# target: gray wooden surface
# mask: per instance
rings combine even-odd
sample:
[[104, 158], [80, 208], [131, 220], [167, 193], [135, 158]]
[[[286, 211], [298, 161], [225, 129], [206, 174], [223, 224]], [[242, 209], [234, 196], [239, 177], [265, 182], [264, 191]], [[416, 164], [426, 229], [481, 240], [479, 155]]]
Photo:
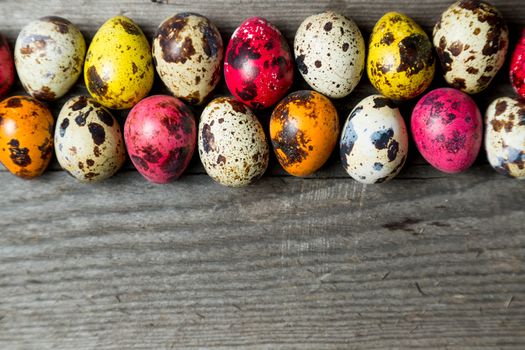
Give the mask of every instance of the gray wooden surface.
[[[97, 185], [80, 185], [53, 164], [43, 177], [32, 181], [21, 180], [0, 169], [0, 349], [177, 349], [181, 348], [400, 349], [525, 349], [525, 183], [504, 178], [489, 168], [483, 153], [473, 168], [460, 175], [445, 175], [429, 167], [412, 147], [410, 159], [399, 177], [388, 184], [362, 186], [345, 175], [336, 154], [318, 174], [303, 179], [288, 177], [273, 160], [263, 180], [245, 189], [228, 189], [215, 184], [203, 171], [196, 156], [187, 174], [176, 182], [162, 186], [147, 183], [129, 164], [115, 177]], [[403, 11], [414, 18], [429, 32], [439, 13], [449, 5], [448, 0], [260, 1], [68, 1], [1, 1], [0, 29], [13, 43], [20, 28], [31, 19], [52, 14], [65, 17], [78, 24], [88, 40], [107, 17], [122, 13], [136, 20], [150, 37], [163, 18], [180, 11], [195, 11], [208, 16], [221, 28], [225, 41], [245, 16], [263, 15], [280, 27], [290, 42], [302, 18], [325, 9], [340, 11], [354, 18], [367, 37], [375, 21], [387, 10]], [[520, 0], [494, 1], [511, 27], [511, 47], [525, 21], [525, 6]], [[482, 111], [493, 98], [511, 93], [505, 67], [489, 90], [476, 97]], [[364, 78], [354, 94], [336, 103], [343, 122], [348, 112], [361, 99], [374, 91]], [[71, 94], [86, 92], [81, 81]], [[407, 119], [413, 102], [401, 107]], [[258, 115], [266, 125], [268, 111]], [[158, 83], [153, 92], [166, 92]], [[49, 106], [57, 112], [60, 102]], [[226, 92], [223, 81], [218, 92]]]

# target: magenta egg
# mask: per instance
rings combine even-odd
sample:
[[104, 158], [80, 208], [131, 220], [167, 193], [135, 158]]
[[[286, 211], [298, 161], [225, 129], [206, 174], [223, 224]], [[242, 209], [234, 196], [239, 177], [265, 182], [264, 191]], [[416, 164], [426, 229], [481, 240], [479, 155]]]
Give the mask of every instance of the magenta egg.
[[196, 125], [194, 117], [190, 109], [178, 99], [171, 96], [157, 95], [142, 100], [130, 111], [124, 126], [124, 137], [128, 153], [137, 170], [148, 180], [155, 183], [166, 183], [179, 177], [186, 169], [193, 155], [196, 143]]
[[482, 140], [482, 121], [480, 112], [474, 101], [466, 94], [458, 90], [450, 88], [439, 88], [428, 93], [419, 100], [412, 113], [411, 120], [411, 128], [414, 140], [420, 153], [432, 166], [446, 173], [457, 173], [465, 170], [473, 164], [479, 152]]
[[525, 99], [525, 29], [523, 29], [521, 35], [520, 39], [517, 44], [512, 55], [510, 66], [510, 79], [515, 91], [519, 94], [521, 98]]
[[253, 17], [244, 21], [234, 32], [227, 47], [224, 65], [224, 72], [226, 83], [232, 95], [245, 104], [253, 108], [260, 109], [270, 107], [283, 98], [293, 83], [293, 59], [288, 44], [280, 32], [274, 25], [262, 18]]
[[0, 97], [4, 96], [13, 84], [15, 76], [14, 60], [8, 43], [4, 35], [0, 34]]

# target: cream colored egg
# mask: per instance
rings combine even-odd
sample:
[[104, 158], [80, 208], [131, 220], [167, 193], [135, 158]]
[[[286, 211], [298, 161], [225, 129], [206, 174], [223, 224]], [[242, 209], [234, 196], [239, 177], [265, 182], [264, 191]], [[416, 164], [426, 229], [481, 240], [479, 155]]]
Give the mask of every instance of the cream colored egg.
[[262, 126], [250, 109], [231, 97], [221, 97], [214, 100], [208, 104], [201, 115], [198, 133], [198, 148], [201, 161], [208, 175], [220, 184], [232, 187], [240, 187], [250, 184], [262, 176], [268, 166], [269, 148]]
[[340, 155], [343, 166], [350, 176], [356, 180], [365, 184], [380, 183], [390, 180], [396, 176], [404, 165], [408, 151], [408, 136], [405, 123], [396, 105], [389, 99], [381, 95], [372, 95], [360, 101], [350, 114], [343, 128], [340, 144]]
[[59, 17], [43, 17], [28, 24], [22, 29], [16, 41], [14, 53], [17, 73], [25, 90], [36, 99], [51, 101], [59, 98], [66, 94], [77, 80], [82, 70], [86, 48], [85, 42], [80, 30], [67, 20]]
[[294, 49], [297, 66], [306, 82], [315, 90], [331, 98], [341, 98], [350, 94], [359, 82], [363, 73], [365, 65], [365, 43], [361, 33], [354, 21], [340, 14], [329, 11], [307, 17], [299, 27], [295, 36]]
[[221, 36], [216, 26], [206, 17], [191, 13], [180, 13], [165, 20], [156, 31], [152, 47], [154, 62], [158, 73], [164, 83], [175, 96], [191, 104], [201, 104], [216, 86], [220, 79], [224, 48]]
[[501, 174], [518, 179], [525, 179], [525, 103], [509, 97], [503, 97], [495, 100], [488, 106], [485, 116], [485, 146], [488, 159], [492, 167]]
[[494, 6], [482, 1], [464, 0], [456, 2], [444, 11], [433, 30], [433, 42], [441, 64], [445, 79], [448, 84], [466, 93], [473, 94], [480, 92], [488, 86], [505, 61], [508, 45], [508, 29], [500, 12]]
[[58, 161], [62, 168], [78, 180], [82, 182], [95, 182], [103, 180], [115, 174], [125, 161], [125, 149], [121, 130], [117, 121], [108, 110], [92, 99], [85, 96], [76, 96], [67, 101], [62, 108], [57, 120], [55, 134], [55, 150]]

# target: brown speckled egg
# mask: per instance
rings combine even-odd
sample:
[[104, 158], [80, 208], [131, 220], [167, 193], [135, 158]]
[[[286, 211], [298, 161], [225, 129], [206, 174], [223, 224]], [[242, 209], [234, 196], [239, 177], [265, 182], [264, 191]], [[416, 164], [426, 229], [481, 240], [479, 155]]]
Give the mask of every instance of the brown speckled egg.
[[462, 0], [456, 2], [444, 11], [433, 30], [433, 43], [436, 49], [441, 64], [445, 79], [450, 85], [464, 92], [471, 94], [480, 92], [487, 87], [504, 63], [508, 45], [508, 29], [500, 12], [493, 6], [485, 2], [477, 0]]
[[365, 45], [363, 37], [355, 22], [341, 14], [329, 11], [307, 17], [301, 24], [295, 36], [294, 48], [297, 66], [306, 82], [317, 91], [333, 98], [341, 98], [350, 94], [359, 82], [363, 73], [365, 65]]
[[152, 48], [154, 63], [158, 73], [164, 83], [175, 96], [191, 104], [201, 104], [213, 90], [221, 78], [221, 66], [224, 52], [222, 38], [216, 26], [207, 18], [198, 14], [188, 13], [180, 13], [165, 20], [157, 29], [153, 42]]
[[62, 108], [57, 120], [55, 135], [55, 152], [61, 167], [78, 180], [82, 182], [97, 182], [112, 176], [123, 164], [125, 160], [125, 149], [121, 130], [117, 121], [108, 110], [92, 99], [85, 96], [76, 96], [67, 101]]
[[268, 166], [269, 148], [262, 126], [251, 110], [240, 102], [230, 97], [219, 97], [208, 103], [201, 116], [198, 133], [198, 148], [201, 161], [208, 175], [220, 184], [232, 187], [239, 187], [248, 185], [262, 176]]
[[14, 51], [15, 63], [18, 75], [25, 90], [36, 99], [51, 101], [62, 97], [76, 82], [82, 70], [86, 48], [84, 39], [79, 29], [66, 19], [54, 17], [45, 17], [31, 22], [22, 29], [18, 36]]
[[47, 108], [40, 102], [32, 98], [24, 96], [14, 96], [6, 99], [0, 103], [0, 162], [12, 173], [23, 178], [33, 178], [42, 174], [46, 168], [51, 158], [53, 149], [53, 139], [54, 121], [53, 117]]

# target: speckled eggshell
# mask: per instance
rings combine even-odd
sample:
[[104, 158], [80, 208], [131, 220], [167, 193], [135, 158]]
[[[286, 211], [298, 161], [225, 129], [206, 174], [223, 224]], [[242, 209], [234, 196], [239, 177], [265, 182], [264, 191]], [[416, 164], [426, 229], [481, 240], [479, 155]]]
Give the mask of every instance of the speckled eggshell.
[[54, 17], [45, 17], [31, 22], [24, 27], [19, 34], [15, 45], [14, 54], [17, 73], [24, 88], [29, 94], [38, 99], [49, 101], [55, 100], [65, 95], [77, 80], [82, 71], [86, 47], [85, 41], [79, 29], [66, 19]]
[[180, 13], [167, 19], [160, 25], [155, 34], [152, 47], [153, 59], [158, 73], [164, 83], [175, 96], [191, 104], [201, 104], [213, 90], [221, 78], [221, 69], [224, 52], [222, 38], [216, 26], [207, 18], [199, 14], [187, 13]]
[[2, 97], [7, 93], [14, 82], [15, 76], [14, 60], [6, 38], [3, 34], [0, 34], [0, 98]]
[[14, 96], [6, 99], [0, 102], [0, 162], [14, 175], [27, 179], [33, 178], [41, 175], [48, 165], [53, 153], [53, 141], [54, 119], [47, 107], [33, 98], [25, 96]]
[[456, 2], [444, 11], [433, 30], [433, 42], [440, 60], [445, 79], [451, 86], [459, 89], [464, 92], [471, 94], [479, 93], [487, 87], [504, 63], [508, 45], [508, 30], [501, 14], [496, 8], [486, 2], [475, 0], [462, 0]]
[[404, 165], [408, 151], [408, 136], [405, 123], [396, 105], [389, 99], [381, 95], [372, 95], [362, 100], [351, 112], [343, 128], [340, 143], [340, 154], [343, 167], [351, 177], [364, 184], [380, 183], [390, 180], [396, 176]]
[[389, 12], [379, 19], [374, 27], [370, 37], [367, 61], [367, 72], [370, 82], [382, 95], [395, 100], [407, 100], [415, 97], [424, 92], [432, 82], [435, 71], [435, 60], [431, 43], [427, 35], [419, 25], [412, 19], [404, 14], [396, 12]]
[[234, 32], [228, 44], [225, 57], [224, 70], [225, 79], [228, 87], [233, 96], [250, 107], [260, 109], [269, 107], [275, 104], [287, 93], [293, 82], [293, 59], [288, 45], [285, 39], [277, 28], [265, 19], [258, 17], [253, 17], [244, 21]]
[[339, 120], [337, 111], [329, 99], [318, 92], [306, 90], [302, 90], [290, 94], [276, 106], [270, 119], [270, 136], [276, 157], [285, 171], [294, 176], [307, 176], [312, 174], [320, 168], [329, 158], [337, 142], [339, 134]]
[[196, 124], [192, 111], [180, 100], [172, 96], [156, 95], [142, 100], [131, 110], [127, 118], [124, 129], [124, 135], [129, 156], [139, 172], [150, 182], [162, 184], [178, 179], [186, 169], [194, 153], [196, 140]]
[[512, 55], [510, 66], [510, 78], [512, 85], [521, 98], [525, 99], [525, 29], [522, 29], [521, 36], [516, 46]]
[[507, 176], [519, 179], [525, 179], [525, 103], [509, 97], [503, 97], [495, 100], [488, 106], [485, 116], [486, 129], [485, 134], [485, 146], [487, 155], [489, 162], [496, 171]]
[[411, 118], [411, 130], [417, 147], [422, 156], [434, 167], [446, 173], [457, 173], [465, 170], [471, 166], [478, 155], [482, 140], [482, 123], [480, 111], [473, 100], [467, 95], [458, 90], [450, 88], [440, 88], [431, 91], [420, 99], [413, 110]]
[[55, 134], [55, 152], [59, 163], [64, 170], [81, 182], [98, 182], [113, 176], [124, 163], [126, 156], [121, 129], [117, 121], [108, 110], [92, 99], [85, 96], [77, 96], [68, 100], [63, 106], [57, 119]]
[[198, 133], [198, 148], [201, 161], [209, 176], [222, 185], [233, 187], [242, 187], [252, 183], [263, 175], [268, 165], [269, 155], [269, 147], [261, 124], [251, 110], [241, 103], [230, 97], [221, 97], [215, 99], [206, 106], [201, 116]]
[[355, 22], [341, 14], [329, 11], [306, 18], [299, 27], [295, 36], [294, 49], [297, 67], [305, 80], [313, 89], [331, 98], [341, 98], [350, 94], [359, 82], [363, 73], [365, 65], [365, 45], [363, 37]]
[[152, 87], [154, 78], [154, 70], [149, 42], [138, 25], [129, 18], [124, 16], [116, 16], [106, 21], [95, 34], [88, 49], [84, 66], [84, 77], [87, 89], [93, 98], [98, 102], [108, 108], [115, 109], [125, 109], [130, 108], [147, 95]]

